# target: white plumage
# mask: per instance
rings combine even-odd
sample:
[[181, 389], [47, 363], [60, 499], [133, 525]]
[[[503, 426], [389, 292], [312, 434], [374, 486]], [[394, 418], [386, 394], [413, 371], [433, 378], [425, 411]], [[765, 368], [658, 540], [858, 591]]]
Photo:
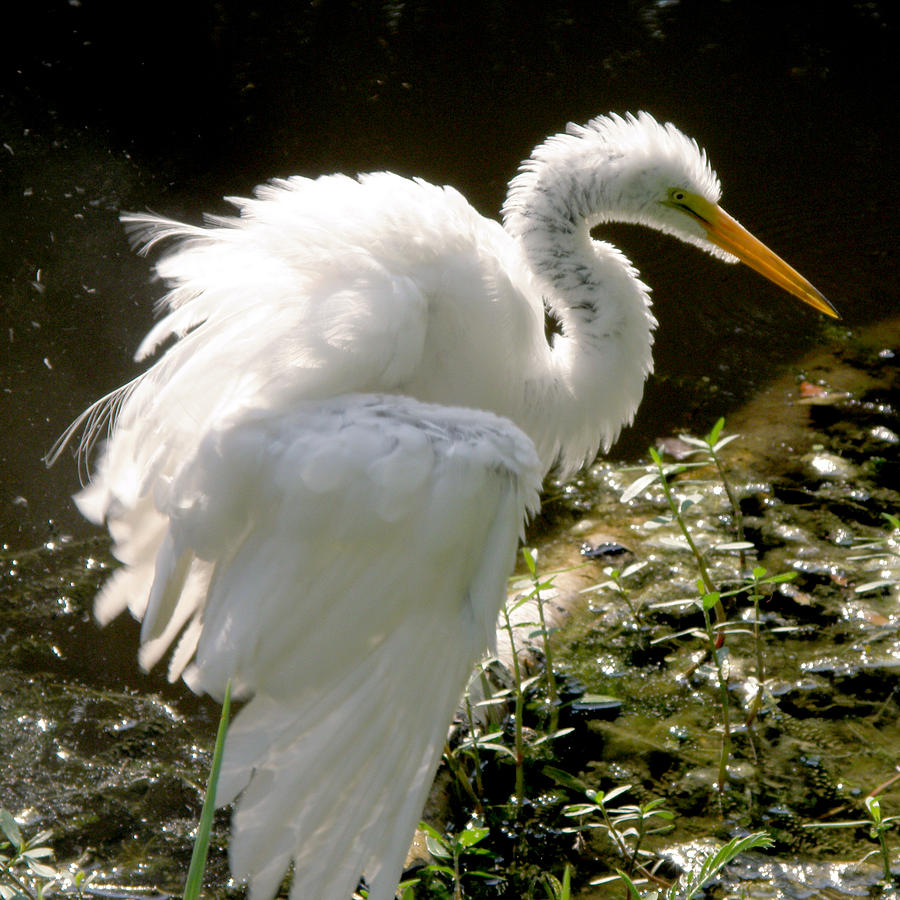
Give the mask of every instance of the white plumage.
[[[143, 646], [156, 648], [158, 630], [191, 617], [172, 677], [187, 658], [193, 659], [183, 674], [190, 687], [219, 697], [229, 677], [238, 695], [253, 697], [231, 725], [217, 800], [225, 804], [243, 791], [235, 818], [231, 861], [237, 873], [253, 873], [253, 894], [269, 898], [278, 887], [293, 856], [298, 861], [293, 891], [297, 897], [349, 897], [365, 868], [373, 897], [391, 897], [402, 859], [423, 806], [461, 687], [490, 640], [526, 508], [536, 508], [540, 469], [531, 442], [507, 422], [483, 411], [437, 407], [402, 397], [348, 395], [279, 412], [244, 410], [205, 435], [196, 454], [155, 497], [168, 528], [156, 556], [156, 577], [143, 618]], [[118, 595], [115, 575], [103, 599]]]
[[[540, 478], [555, 462], [569, 472], [609, 445], [637, 408], [651, 361], [652, 328], [648, 291], [619, 250], [590, 238], [590, 227], [614, 219], [650, 225], [732, 261], [737, 256], [814, 307], [835, 314], [822, 295], [718, 208], [719, 182], [696, 143], [645, 115], [600, 117], [540, 145], [511, 184], [502, 226], [479, 215], [455, 190], [386, 173], [278, 180], [233, 203], [241, 214], [195, 227], [150, 215], [122, 216], [143, 249], [172, 238], [177, 242], [156, 266], [170, 291], [159, 303], [164, 316], [139, 346], [139, 360], [168, 347], [143, 375], [87, 410], [61, 439], [85, 425], [84, 451], [107, 424], [110, 434], [93, 480], [76, 499], [90, 520], [107, 524], [122, 566], [102, 589], [95, 611], [103, 623], [127, 608], [143, 622], [140, 662], [149, 669], [171, 649], [168, 675], [219, 698], [228, 679], [248, 702], [229, 729], [219, 803], [237, 799], [231, 848], [232, 871], [249, 880], [253, 898], [269, 900], [292, 861], [294, 900], [346, 900], [365, 872], [372, 900], [390, 898], [439, 757], [443, 735], [472, 667], [489, 646], [524, 517], [536, 508]], [[562, 332], [548, 343], [543, 324], [549, 312]]]

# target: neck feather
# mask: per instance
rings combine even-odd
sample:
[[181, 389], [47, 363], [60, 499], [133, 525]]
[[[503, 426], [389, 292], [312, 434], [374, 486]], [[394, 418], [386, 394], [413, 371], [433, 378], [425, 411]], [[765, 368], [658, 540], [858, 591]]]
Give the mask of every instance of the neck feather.
[[553, 160], [532, 158], [513, 182], [504, 211], [504, 227], [517, 241], [526, 264], [550, 314], [558, 320], [562, 333], [553, 343], [550, 368], [534, 399], [542, 408], [536, 414], [553, 416], [560, 440], [554, 450], [563, 470], [571, 471], [610, 446], [623, 426], [632, 420], [642, 395], [645, 380], [652, 369], [652, 330], [656, 324], [649, 307], [649, 291], [625, 256], [609, 244], [591, 240], [590, 225], [615, 218], [609, 201], [618, 191], [610, 168], [598, 167], [595, 153], [589, 165], [581, 165], [570, 153], [564, 166], [553, 164]]

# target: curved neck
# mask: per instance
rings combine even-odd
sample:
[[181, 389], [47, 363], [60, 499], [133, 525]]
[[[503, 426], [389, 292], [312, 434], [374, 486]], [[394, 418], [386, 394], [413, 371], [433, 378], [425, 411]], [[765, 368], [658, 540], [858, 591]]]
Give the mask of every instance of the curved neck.
[[598, 167], [595, 157], [589, 166], [573, 165], [570, 157], [564, 168], [533, 158], [512, 183], [504, 212], [504, 227], [517, 242], [531, 276], [550, 314], [559, 321], [562, 334], [552, 344], [549, 369], [533, 392], [541, 416], [553, 415], [559, 440], [551, 452], [565, 471], [572, 471], [612, 444], [623, 425], [630, 423], [639, 404], [645, 380], [652, 369], [652, 331], [656, 323], [650, 311], [649, 291], [625, 256], [609, 244], [591, 240], [590, 225], [620, 217], [610, 207], [610, 199], [618, 196], [615, 173], [608, 167]]

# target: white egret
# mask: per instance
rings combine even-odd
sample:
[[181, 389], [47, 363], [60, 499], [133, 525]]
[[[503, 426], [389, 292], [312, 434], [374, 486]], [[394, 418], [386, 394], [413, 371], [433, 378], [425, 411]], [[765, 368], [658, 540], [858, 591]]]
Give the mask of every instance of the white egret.
[[[144, 251], [169, 238], [177, 242], [156, 268], [170, 288], [159, 304], [165, 315], [143, 340], [136, 358], [162, 353], [145, 373], [87, 410], [61, 439], [84, 425], [83, 452], [107, 425], [109, 436], [93, 481], [76, 498], [88, 519], [107, 524], [122, 566], [103, 587], [95, 612], [102, 623], [128, 608], [142, 623], [140, 662], [149, 669], [173, 646], [168, 675], [219, 698], [229, 677], [246, 703], [229, 730], [218, 803], [237, 799], [230, 854], [233, 873], [249, 881], [252, 898], [268, 900], [293, 862], [293, 899], [346, 900], [365, 873], [373, 900], [390, 898], [438, 760], [447, 725], [473, 665], [489, 645], [524, 516], [535, 507], [540, 478], [555, 463], [568, 473], [609, 446], [635, 412], [650, 370], [653, 321], [647, 288], [618, 249], [591, 239], [590, 228], [611, 220], [649, 225], [729, 261], [741, 260], [818, 310], [837, 315], [823, 295], [719, 208], [719, 181], [695, 141], [644, 114], [595, 118], [539, 145], [511, 183], [502, 225], [482, 217], [455, 190], [387, 173], [278, 180], [257, 189], [254, 199], [231, 199], [241, 215], [196, 227], [151, 215], [122, 216]], [[548, 342], [543, 325], [549, 312], [562, 332]]]

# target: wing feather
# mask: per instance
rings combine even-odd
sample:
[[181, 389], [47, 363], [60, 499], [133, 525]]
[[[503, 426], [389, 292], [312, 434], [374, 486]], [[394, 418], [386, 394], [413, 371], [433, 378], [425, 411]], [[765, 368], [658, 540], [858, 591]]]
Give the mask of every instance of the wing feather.
[[[209, 431], [175, 476], [153, 485], [155, 515], [165, 524], [153, 551], [151, 587], [146, 541], [139, 542], [143, 557], [126, 547], [132, 566], [116, 576], [130, 591], [143, 589], [144, 601], [130, 604], [144, 618], [142, 662], [152, 664], [182, 635], [169, 667], [171, 678], [183, 673], [189, 685], [220, 698], [228, 678], [247, 702], [229, 729], [217, 802], [237, 801], [230, 854], [234, 873], [250, 881], [251, 897], [268, 900], [294, 862], [293, 900], [346, 900], [365, 872], [372, 900], [392, 898], [413, 829], [424, 805], [452, 714], [473, 667], [489, 645], [525, 515], [536, 507], [541, 468], [530, 440], [508, 421], [478, 410], [439, 407], [392, 395], [348, 395], [292, 409], [240, 411]], [[135, 529], [121, 526], [126, 542]]]

